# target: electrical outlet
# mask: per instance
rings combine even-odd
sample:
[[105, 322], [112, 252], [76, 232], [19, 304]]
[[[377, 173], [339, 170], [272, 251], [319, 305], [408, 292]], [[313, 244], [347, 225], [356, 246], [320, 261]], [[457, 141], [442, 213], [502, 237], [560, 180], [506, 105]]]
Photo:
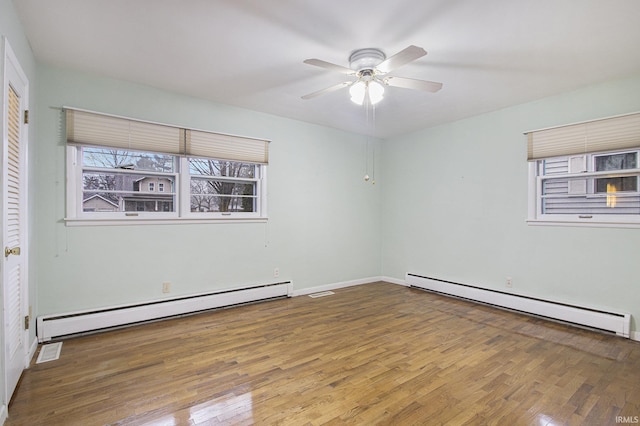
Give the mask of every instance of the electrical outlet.
[[507, 277], [506, 280], [506, 286], [507, 288], [511, 288], [513, 287], [512, 278], [513, 277]]
[[165, 293], [169, 293], [171, 290], [171, 283], [169, 282], [163, 282], [162, 285], [162, 292]]
[[274, 268], [274, 278], [278, 278], [280, 275], [280, 273], [279, 268]]

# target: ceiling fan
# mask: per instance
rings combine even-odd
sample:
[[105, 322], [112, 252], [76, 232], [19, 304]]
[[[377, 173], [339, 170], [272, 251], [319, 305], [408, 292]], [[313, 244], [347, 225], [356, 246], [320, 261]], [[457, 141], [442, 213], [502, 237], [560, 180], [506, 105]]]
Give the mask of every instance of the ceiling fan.
[[310, 99], [350, 86], [351, 101], [361, 105], [367, 100], [374, 104], [382, 99], [384, 91], [384, 86], [388, 86], [419, 90], [430, 92], [436, 92], [442, 88], [442, 83], [402, 77], [391, 76], [387, 74], [402, 66], [414, 61], [427, 54], [423, 48], [411, 45], [387, 59], [382, 50], [375, 48], [367, 48], [355, 50], [349, 57], [349, 68], [318, 59], [306, 59], [304, 63], [339, 72], [357, 78], [354, 80], [346, 81], [312, 93], [302, 96], [302, 99]]

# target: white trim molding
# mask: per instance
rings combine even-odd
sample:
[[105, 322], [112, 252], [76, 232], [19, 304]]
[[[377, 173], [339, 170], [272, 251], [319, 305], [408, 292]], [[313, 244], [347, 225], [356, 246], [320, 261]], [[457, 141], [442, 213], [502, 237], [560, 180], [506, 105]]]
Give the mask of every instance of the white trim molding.
[[332, 290], [354, 286], [359, 285], [369, 284], [377, 282], [385, 282], [398, 285], [407, 286], [406, 281], [386, 276], [374, 276], [371, 277], [353, 280], [334, 283], [317, 286], [295, 290], [293, 292], [293, 297], [311, 294], [319, 292]]
[[306, 295], [318, 292], [331, 290], [359, 285], [367, 284], [381, 280], [381, 277], [370, 277], [361, 279], [346, 281], [328, 284], [295, 290], [293, 292], [293, 297], [299, 296]]
[[384, 276], [380, 277], [381, 282], [382, 281], [398, 285], [405, 286], [410, 286], [406, 281], [405, 279], [399, 279], [392, 277], [387, 276]]
[[25, 362], [25, 367], [28, 368], [31, 366], [31, 362], [33, 358], [34, 357], [38, 347], [38, 343], [37, 336], [33, 339], [32, 343], [27, 352]]
[[0, 405], [0, 425], [3, 425], [7, 419], [8, 417], [8, 413], [7, 406], [3, 404], [4, 405]]

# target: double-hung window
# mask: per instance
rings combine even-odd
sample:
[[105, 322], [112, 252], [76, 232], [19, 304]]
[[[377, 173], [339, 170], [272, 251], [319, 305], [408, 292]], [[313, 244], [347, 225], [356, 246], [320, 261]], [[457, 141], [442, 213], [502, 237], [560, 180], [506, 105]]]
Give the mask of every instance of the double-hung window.
[[640, 226], [640, 113], [553, 128], [529, 132], [529, 223], [587, 224], [602, 226], [613, 225]]
[[264, 220], [266, 216], [266, 171], [268, 156], [268, 141], [158, 124], [67, 108], [67, 224], [87, 224], [137, 223], [180, 220], [191, 221], [225, 220]]

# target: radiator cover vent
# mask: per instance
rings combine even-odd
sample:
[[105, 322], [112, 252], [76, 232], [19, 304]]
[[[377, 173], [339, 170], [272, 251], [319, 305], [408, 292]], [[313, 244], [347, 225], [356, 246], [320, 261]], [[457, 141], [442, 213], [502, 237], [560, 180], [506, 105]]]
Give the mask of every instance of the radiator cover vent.
[[414, 287], [430, 291], [462, 298], [478, 302], [573, 324], [615, 333], [626, 338], [630, 337], [631, 314], [626, 313], [609, 312], [601, 310], [524, 296], [463, 284], [407, 273], [405, 279], [407, 284]]
[[93, 310], [41, 316], [37, 318], [37, 333], [39, 342], [45, 342], [57, 337], [62, 337], [76, 334], [96, 331], [154, 320], [190, 314], [213, 309], [258, 301], [292, 296], [293, 290], [292, 281], [224, 290], [169, 299], [165, 299], [143, 303], [110, 307]]

